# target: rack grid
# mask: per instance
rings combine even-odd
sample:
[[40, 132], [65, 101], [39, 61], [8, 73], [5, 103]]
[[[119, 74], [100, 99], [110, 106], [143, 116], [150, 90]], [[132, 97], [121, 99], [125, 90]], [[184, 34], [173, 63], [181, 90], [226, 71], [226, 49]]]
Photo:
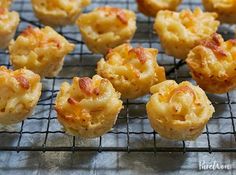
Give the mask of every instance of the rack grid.
[[[124, 107], [119, 116], [116, 124], [112, 130], [100, 138], [88, 140], [66, 135], [57, 122], [56, 115], [54, 108], [54, 101], [60, 85], [64, 81], [70, 82], [73, 76], [93, 76], [96, 65], [96, 62], [103, 56], [90, 53], [82, 40], [76, 25], [55, 29], [72, 43], [76, 44], [76, 48], [66, 59], [62, 72], [56, 78], [46, 78], [42, 80], [44, 86], [41, 97], [33, 115], [21, 123], [14, 126], [6, 127], [0, 126], [0, 151], [44, 151], [66, 151], [73, 152], [77, 151], [116, 152], [184, 152], [236, 152], [236, 133], [235, 129], [236, 113], [234, 110], [236, 103], [236, 93], [232, 92], [220, 95], [208, 95], [216, 109], [214, 116], [207, 125], [201, 136], [195, 141], [183, 141], [181, 142], [169, 141], [162, 138], [156, 132], [152, 130], [148, 122], [145, 110], [145, 105], [149, 96], [147, 96], [137, 99], [124, 101]], [[167, 74], [169, 79], [174, 79], [179, 82], [183, 80], [187, 80], [192, 81], [184, 62], [166, 55], [160, 46], [160, 42], [153, 30], [153, 19], [144, 16], [137, 11], [135, 0], [93, 0], [92, 5], [85, 11], [89, 11], [98, 6], [108, 5], [130, 9], [136, 12], [138, 29], [133, 40], [130, 42], [134, 45], [141, 44], [146, 47], [153, 47], [159, 49], [158, 61], [160, 65], [165, 66]], [[20, 13], [21, 21], [16, 36], [25, 28], [29, 25], [43, 27], [34, 16], [31, 6], [30, 0], [15, 0], [12, 8]], [[198, 6], [202, 8], [200, 0], [184, 0], [179, 9], [188, 8], [193, 9]], [[226, 38], [233, 38], [232, 26], [225, 25], [220, 27], [219, 32]], [[0, 64], [11, 68], [8, 57], [8, 52], [0, 50]]]

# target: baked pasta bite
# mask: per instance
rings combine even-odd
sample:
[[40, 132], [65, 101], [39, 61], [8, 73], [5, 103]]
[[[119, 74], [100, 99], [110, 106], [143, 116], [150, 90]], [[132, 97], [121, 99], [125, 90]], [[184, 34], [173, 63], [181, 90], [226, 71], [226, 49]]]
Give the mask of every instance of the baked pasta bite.
[[220, 23], [216, 20], [217, 14], [213, 13], [202, 12], [201, 8], [196, 8], [193, 12], [189, 10], [183, 10], [180, 12], [175, 12], [164, 10], [166, 11], [160, 11], [157, 15], [155, 21], [154, 28], [160, 38], [161, 44], [165, 51], [168, 55], [173, 56], [180, 59], [186, 59], [189, 52], [192, 48], [198, 45], [201, 40], [209, 36], [216, 31]]
[[62, 84], [59, 92], [56, 99], [56, 109], [58, 116], [58, 120], [62, 125], [67, 133], [71, 135], [78, 136], [86, 138], [91, 138], [98, 137], [104, 134], [110, 130], [116, 122], [117, 116], [122, 108], [122, 102], [119, 98], [120, 94], [116, 92], [111, 83], [106, 79], [104, 79], [97, 75], [94, 75], [92, 79], [85, 77], [81, 78], [77, 77], [74, 77], [71, 85], [66, 82]]
[[138, 10], [142, 13], [148, 16], [155, 17], [157, 13], [161, 10], [170, 10], [175, 11], [178, 6], [182, 1], [183, 0], [136, 0], [138, 6]]
[[10, 7], [13, 0], [1, 0], [0, 3], [0, 8], [9, 8]]
[[149, 91], [151, 86], [157, 83], [165, 80], [165, 72], [164, 68], [159, 66], [156, 60], [158, 52], [157, 49], [138, 47], [134, 48], [129, 44], [124, 44], [110, 50], [108, 54], [98, 62], [97, 67], [97, 73], [103, 77], [108, 79], [113, 84], [114, 88], [122, 94], [122, 98], [136, 98], [144, 95], [150, 92]]
[[225, 93], [231, 90], [236, 87], [236, 39], [231, 39], [225, 42], [224, 41], [221, 35], [215, 33], [207, 39], [202, 41], [200, 45], [191, 50], [186, 61], [191, 71], [192, 76], [194, 80], [196, 80], [197, 84], [206, 91], [212, 93]]
[[97, 8], [91, 12], [86, 14], [82, 14], [78, 19], [77, 23], [79, 27], [82, 37], [87, 46], [92, 52], [97, 53], [106, 54], [109, 48], [113, 48], [119, 45], [129, 41], [133, 36], [136, 30], [136, 18], [135, 13], [129, 10], [106, 6]]
[[0, 6], [0, 40], [0, 49], [6, 49], [4, 48], [8, 47], [9, 43], [14, 36], [17, 28], [19, 24], [20, 18], [19, 20], [19, 15], [18, 13], [13, 11], [11, 12], [5, 7]]
[[214, 108], [202, 89], [197, 86], [192, 85], [190, 82], [185, 81], [179, 84], [172, 80], [168, 80], [156, 85], [151, 87], [151, 93], [153, 93], [146, 107], [149, 120], [153, 129], [157, 132], [163, 137], [174, 140], [194, 140], [200, 135], [206, 124], [211, 117], [214, 112]]
[[219, 18], [220, 21], [226, 23], [236, 23], [236, 1], [234, 0], [202, 0], [204, 6], [206, 10], [212, 12], [216, 12], [218, 14]]
[[0, 124], [6, 125], [13, 124], [23, 121], [26, 118], [31, 114], [40, 97], [41, 93], [42, 86], [40, 82], [40, 76], [27, 69], [19, 69], [15, 71], [10, 70], [5, 67], [1, 66], [0, 69]]
[[34, 11], [36, 16], [44, 25], [55, 26], [63, 26], [73, 24], [83, 9], [84, 8], [90, 4], [90, 0], [31, 0], [33, 8]]
[[15, 41], [11, 41], [9, 48], [11, 64], [12, 62], [14, 69], [22, 68], [25, 67], [40, 75], [42, 77], [53, 77], [57, 75], [60, 71], [63, 65], [64, 59], [65, 56], [74, 49], [74, 44], [69, 43], [64, 37], [60, 35], [50, 27], [46, 27], [41, 29], [37, 28], [28, 27], [28, 28], [24, 30], [21, 34]]

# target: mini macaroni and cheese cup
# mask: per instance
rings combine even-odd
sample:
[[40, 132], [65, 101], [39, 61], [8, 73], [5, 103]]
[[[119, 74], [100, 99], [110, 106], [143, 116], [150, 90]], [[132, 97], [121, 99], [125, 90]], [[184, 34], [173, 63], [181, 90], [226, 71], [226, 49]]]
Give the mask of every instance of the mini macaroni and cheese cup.
[[214, 112], [214, 108], [203, 90], [197, 86], [192, 85], [190, 82], [185, 81], [179, 84], [172, 80], [167, 80], [150, 88], [152, 95], [150, 99], [146, 106], [147, 110], [148, 118], [152, 127], [159, 135], [168, 139], [175, 140], [195, 140], [202, 132], [202, 131]]
[[74, 24], [79, 15], [85, 7], [89, 5], [90, 4], [90, 0], [31, 0], [33, 8], [34, 11], [36, 16], [44, 25], [48, 25], [53, 27], [62, 26], [73, 24]]
[[142, 13], [148, 16], [155, 17], [158, 12], [162, 10], [168, 10], [175, 11], [177, 7], [181, 4], [182, 0], [136, 0], [138, 6], [138, 10]]
[[144, 48], [140, 46], [134, 48], [129, 44], [123, 44], [109, 51], [105, 58], [102, 58], [97, 64], [97, 73], [101, 76], [109, 80], [113, 85], [116, 90], [122, 94], [122, 98], [135, 98], [140, 97], [149, 93], [150, 87], [155, 84], [161, 82], [165, 80], [165, 71], [164, 67], [159, 66], [157, 62], [157, 58], [158, 50], [151, 48]]
[[201, 8], [197, 8], [193, 11], [187, 10], [183, 10], [180, 12], [174, 12], [166, 10], [159, 12], [156, 17], [155, 21], [154, 28], [156, 32], [160, 38], [161, 44], [167, 54], [176, 58], [182, 59], [186, 59], [188, 54], [190, 50], [199, 44], [201, 40], [206, 38], [217, 31], [218, 27], [220, 23], [216, 19], [218, 14], [214, 13], [202, 12]]
[[77, 24], [80, 30], [83, 39], [90, 51], [94, 53], [106, 54], [110, 48], [113, 48], [121, 44], [128, 42], [132, 39], [134, 34], [136, 30], [136, 17], [135, 13], [129, 10], [106, 6], [104, 7], [100, 7], [96, 9], [89, 13], [80, 15], [77, 21]]
[[22, 121], [30, 116], [40, 97], [41, 93], [42, 85], [40, 82], [40, 76], [27, 69], [19, 69], [15, 71], [10, 70], [3, 66], [1, 66], [0, 69], [0, 124], [7, 125], [14, 124]]
[[85, 77], [74, 77], [71, 85], [66, 82], [62, 84], [59, 92], [56, 99], [56, 106], [57, 116], [58, 120], [63, 127], [66, 133], [71, 135], [78, 136], [86, 138], [92, 138], [101, 136], [107, 132], [112, 128], [116, 121], [117, 117], [119, 113], [122, 108], [122, 101], [118, 98], [120, 98], [120, 93], [116, 92], [109, 80], [102, 78], [96, 74], [92, 79]]
[[10, 60], [14, 68], [15, 69], [24, 68], [24, 67], [38, 74], [42, 77], [53, 77], [57, 75], [61, 70], [64, 63], [64, 57], [75, 48], [74, 44], [69, 43], [66, 39], [51, 28], [46, 26], [46, 27], [41, 29], [29, 27], [20, 34], [15, 41], [11, 41], [9, 48], [10, 56]]
[[0, 49], [4, 49], [7, 48], [10, 42], [13, 38], [15, 34], [17, 28], [19, 24], [20, 19], [19, 18], [19, 14], [16, 12], [12, 11], [12, 12], [10, 11], [5, 7], [0, 6], [0, 41]]
[[221, 35], [215, 33], [208, 38], [202, 41], [200, 45], [191, 50], [186, 61], [189, 68], [192, 76], [194, 80], [196, 80], [197, 84], [206, 91], [210, 93], [224, 93], [228, 92], [236, 87], [236, 39], [232, 39], [225, 41], [224, 40]]
[[228, 23], [232, 24], [236, 23], [236, 1], [234, 0], [202, 0], [204, 6], [207, 11], [212, 12], [216, 12], [218, 15], [220, 21], [224, 23]]

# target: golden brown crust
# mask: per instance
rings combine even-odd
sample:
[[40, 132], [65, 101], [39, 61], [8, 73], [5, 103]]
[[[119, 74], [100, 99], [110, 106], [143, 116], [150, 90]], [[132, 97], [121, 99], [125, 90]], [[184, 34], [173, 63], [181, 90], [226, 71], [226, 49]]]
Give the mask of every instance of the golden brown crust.
[[77, 24], [80, 30], [83, 39], [87, 46], [92, 52], [97, 53], [106, 54], [110, 48], [113, 48], [121, 44], [128, 42], [133, 36], [136, 30], [136, 18], [135, 13], [129, 10], [111, 7], [109, 6], [100, 7], [95, 9], [89, 13], [80, 15], [77, 21]]
[[186, 81], [179, 84], [172, 80], [167, 80], [150, 88], [153, 94], [150, 99], [146, 106], [147, 110], [148, 117], [151, 124], [155, 131], [163, 137], [173, 140], [195, 140], [201, 133], [203, 129], [208, 121], [212, 116], [214, 109], [203, 90], [196, 86], [194, 86], [190, 83]]
[[218, 15], [220, 21], [224, 23], [228, 23], [232, 24], [236, 23], [236, 1], [234, 0], [202, 0], [204, 6], [207, 11], [212, 12], [216, 12]]
[[42, 77], [53, 77], [57, 75], [63, 66], [64, 58], [67, 54], [73, 50], [75, 46], [67, 41], [64, 37], [60, 35], [50, 27], [46, 27], [41, 29], [29, 26], [29, 27], [25, 29], [22, 33], [16, 40], [11, 42], [9, 47], [10, 57], [11, 62], [13, 65], [14, 69], [22, 68], [25, 67], [37, 73]]
[[17, 28], [19, 24], [20, 19], [19, 18], [19, 14], [16, 12], [10, 12], [6, 7], [2, 7], [1, 5], [0, 10], [0, 38], [1, 36], [0, 44], [0, 48], [3, 49], [7, 48], [11, 39], [13, 39], [14, 36]]
[[162, 10], [170, 10], [175, 11], [178, 6], [182, 1], [183, 0], [136, 0], [138, 6], [138, 10], [144, 14], [148, 16], [155, 17], [158, 12]]
[[40, 82], [40, 76], [26, 69], [19, 69], [15, 71], [10, 70], [5, 67], [1, 66], [0, 69], [0, 123], [5, 125], [12, 124], [20, 122], [29, 116], [33, 110], [37, 103], [41, 94], [42, 85]]
[[63, 83], [57, 96], [56, 103], [56, 109], [58, 116], [58, 121], [62, 124], [64, 128], [67, 133], [73, 135], [77, 135], [81, 137], [90, 138], [97, 137], [102, 135], [109, 131], [113, 126], [116, 121], [117, 116], [120, 111], [122, 107], [122, 102], [123, 101], [119, 100], [120, 94], [114, 90], [111, 84], [108, 80], [104, 79], [97, 75], [95, 75], [92, 79], [85, 77], [81, 78], [75, 77], [71, 85], [67, 83]]
[[121, 93], [123, 98], [136, 98], [144, 95], [148, 93], [151, 86], [157, 83], [165, 80], [165, 72], [164, 68], [158, 65], [156, 59], [158, 50], [150, 48], [144, 48], [140, 46], [134, 49], [130, 44], [124, 44], [110, 50], [108, 54], [98, 62], [97, 67], [97, 73], [103, 77], [111, 81], [115, 89]]
[[189, 54], [186, 60], [189, 68], [190, 68], [193, 79], [197, 81], [198, 85], [206, 91], [212, 93], [225, 93], [235, 88], [236, 86], [236, 64], [235, 62], [236, 58], [235, 54], [236, 44], [236, 40], [232, 39], [225, 42], [224, 41], [221, 35], [215, 33], [212, 36], [201, 42], [201, 44], [193, 49]]
[[91, 3], [91, 1], [89, 0], [31, 0], [34, 12], [37, 17], [44, 25], [48, 25], [54, 27], [59, 26], [63, 26], [73, 24], [76, 20], [83, 9]]
[[157, 15], [155, 21], [154, 28], [160, 38], [161, 44], [168, 55], [173, 56], [180, 59], [186, 59], [188, 54], [191, 49], [198, 45], [200, 41], [214, 33], [215, 33], [220, 23], [216, 20], [217, 14], [215, 13], [210, 13], [202, 12], [201, 8], [197, 8], [193, 11], [187, 10], [183, 10], [180, 12], [175, 12], [164, 10], [166, 11], [160, 11]]

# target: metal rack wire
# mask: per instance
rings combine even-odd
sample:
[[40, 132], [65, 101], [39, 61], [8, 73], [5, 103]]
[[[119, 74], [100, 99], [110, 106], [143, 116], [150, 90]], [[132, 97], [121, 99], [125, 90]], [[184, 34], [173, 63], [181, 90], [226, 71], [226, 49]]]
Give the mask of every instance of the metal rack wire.
[[[219, 110], [207, 126], [205, 130], [197, 141], [179, 142], [168, 141], [159, 137], [158, 133], [151, 129], [146, 116], [145, 107], [148, 98], [146, 97], [134, 100], [128, 100], [124, 101], [124, 109], [119, 116], [117, 123], [112, 131], [101, 137], [90, 141], [79, 138], [66, 135], [57, 122], [54, 107], [54, 103], [55, 97], [59, 89], [59, 86], [62, 81], [70, 81], [73, 76], [92, 76], [97, 62], [101, 56], [90, 53], [83, 42], [77, 28], [73, 26], [56, 29], [70, 41], [76, 44], [76, 48], [74, 52], [69, 55], [65, 62], [61, 75], [54, 78], [46, 78], [43, 80], [44, 88], [42, 92], [42, 96], [33, 115], [21, 123], [11, 128], [0, 128], [0, 151], [44, 151], [68, 151], [73, 152], [77, 151], [118, 152], [193, 152], [236, 152], [236, 133], [235, 124], [236, 118], [234, 109], [236, 102], [234, 92], [225, 94], [218, 96], [209, 95], [214, 107]], [[133, 45], [140, 44], [147, 47], [154, 47], [159, 49], [159, 53], [158, 62], [166, 68], [168, 77], [177, 81], [188, 80], [192, 81], [184, 63], [175, 59], [165, 55], [160, 45], [160, 41], [153, 32], [152, 28], [153, 24], [153, 19], [144, 16], [136, 10], [135, 0], [93, 0], [93, 4], [86, 10], [90, 10], [95, 7], [105, 5], [117, 6], [134, 10], [138, 16], [137, 20], [138, 30], [132, 42]], [[42, 26], [34, 16], [30, 4], [30, 0], [15, 0], [13, 9], [19, 12], [21, 16], [21, 23], [16, 35], [18, 35], [27, 25]], [[194, 8], [201, 5], [200, 0], [184, 0], [180, 8]], [[8, 52], [0, 51], [0, 65], [4, 65], [10, 68], [11, 66], [8, 60]], [[220, 31], [225, 38], [233, 37], [233, 33], [229, 30], [230, 26], [226, 26]]]

